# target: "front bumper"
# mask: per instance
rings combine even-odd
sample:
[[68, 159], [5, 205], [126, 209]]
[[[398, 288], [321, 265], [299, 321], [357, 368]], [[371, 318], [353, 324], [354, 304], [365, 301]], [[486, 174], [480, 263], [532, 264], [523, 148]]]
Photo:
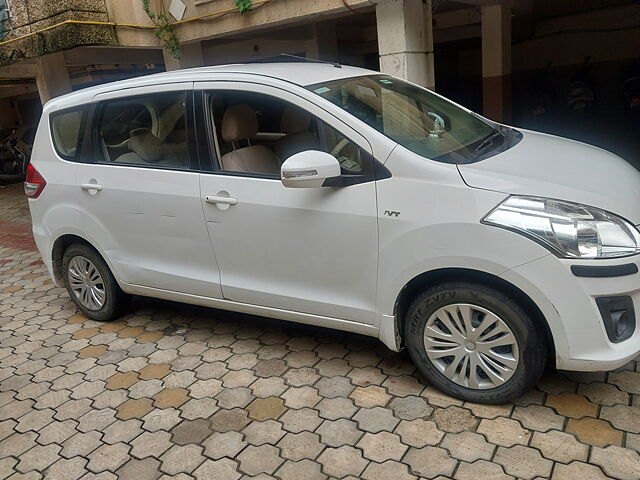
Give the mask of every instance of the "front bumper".
[[[541, 310], [549, 324], [556, 350], [556, 368], [566, 370], [589, 371], [611, 370], [619, 367], [636, 358], [640, 353], [640, 273], [611, 277], [580, 277], [572, 273], [571, 266], [616, 266], [634, 264], [640, 268], [640, 256], [635, 256], [612, 260], [574, 260], [560, 259], [551, 255], [542, 258], [505, 272], [502, 277], [528, 294]], [[635, 310], [635, 331], [628, 339], [615, 343], [610, 341], [597, 300], [604, 297], [624, 297], [629, 297]]]

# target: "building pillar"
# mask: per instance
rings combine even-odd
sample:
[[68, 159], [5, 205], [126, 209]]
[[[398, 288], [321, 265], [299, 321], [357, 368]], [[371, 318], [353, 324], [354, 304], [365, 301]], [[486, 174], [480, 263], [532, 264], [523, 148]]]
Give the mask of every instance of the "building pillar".
[[482, 65], [483, 87], [483, 107], [485, 116], [499, 122], [509, 122], [511, 117], [511, 12], [509, 8], [502, 5], [482, 6]]
[[376, 6], [377, 30], [381, 72], [397, 76], [431, 89], [435, 89], [435, 78], [433, 44], [433, 28], [431, 0], [381, 0]]
[[312, 25], [313, 34], [313, 38], [306, 42], [306, 58], [332, 62], [339, 62], [339, 57], [337, 36], [335, 23], [316, 23]]
[[72, 91], [72, 87], [66, 64], [65, 57], [63, 51], [39, 57], [36, 60], [36, 81], [41, 101], [43, 105], [52, 98], [68, 93]]
[[165, 69], [168, 71], [191, 68], [203, 66], [205, 65], [201, 42], [193, 42], [195, 43], [183, 44], [181, 46], [181, 55], [179, 59], [174, 58], [170, 53], [163, 49], [163, 55], [165, 63]]

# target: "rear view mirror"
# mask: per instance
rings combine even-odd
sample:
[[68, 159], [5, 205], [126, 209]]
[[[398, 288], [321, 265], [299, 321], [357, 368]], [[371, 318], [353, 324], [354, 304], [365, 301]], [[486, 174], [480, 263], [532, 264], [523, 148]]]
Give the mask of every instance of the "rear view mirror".
[[317, 150], [309, 150], [295, 154], [290, 157], [282, 164], [281, 171], [281, 180], [285, 187], [300, 188], [309, 188], [322, 187], [325, 181], [330, 178], [340, 177], [341, 173], [341, 168], [339, 162], [335, 157], [328, 153]]

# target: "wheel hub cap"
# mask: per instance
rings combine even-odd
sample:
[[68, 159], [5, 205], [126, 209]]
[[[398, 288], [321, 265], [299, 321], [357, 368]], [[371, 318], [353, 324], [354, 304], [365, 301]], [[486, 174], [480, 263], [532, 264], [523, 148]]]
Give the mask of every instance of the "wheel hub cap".
[[81, 256], [77, 256], [72, 258], [69, 264], [67, 273], [70, 287], [73, 293], [82, 306], [90, 310], [99, 310], [104, 306], [106, 299], [106, 294], [103, 280], [99, 272], [93, 263], [86, 258]]
[[425, 327], [424, 342], [427, 355], [432, 364], [447, 378], [457, 384], [472, 389], [487, 389], [497, 387], [503, 384], [513, 376], [519, 363], [519, 351], [516, 339], [511, 329], [499, 316], [484, 308], [469, 304], [458, 303], [442, 307], [432, 314]]

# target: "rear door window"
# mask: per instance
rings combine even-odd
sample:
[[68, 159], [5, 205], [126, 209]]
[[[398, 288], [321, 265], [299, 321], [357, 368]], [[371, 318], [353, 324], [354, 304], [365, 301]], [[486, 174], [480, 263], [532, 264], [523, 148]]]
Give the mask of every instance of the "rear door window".
[[173, 92], [152, 95], [136, 96], [102, 102], [99, 106], [97, 120], [95, 124], [95, 140], [98, 146], [97, 159], [98, 163], [111, 163], [162, 168], [170, 168], [185, 169], [189, 168], [189, 159], [186, 118], [186, 92]]

